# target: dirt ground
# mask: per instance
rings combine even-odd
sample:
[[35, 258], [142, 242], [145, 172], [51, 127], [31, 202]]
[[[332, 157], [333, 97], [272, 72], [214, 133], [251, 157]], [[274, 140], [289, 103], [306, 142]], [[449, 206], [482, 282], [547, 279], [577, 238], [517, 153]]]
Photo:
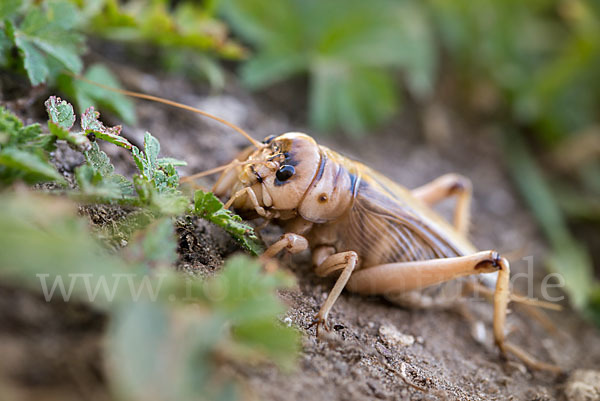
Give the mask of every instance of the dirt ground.
[[[545, 400], [564, 399], [566, 376], [530, 371], [514, 359], [502, 360], [491, 340], [491, 306], [484, 301], [468, 300], [462, 310], [405, 310], [379, 297], [364, 297], [344, 292], [329, 315], [332, 331], [317, 338], [310, 324], [334, 281], [320, 278], [313, 275], [308, 253], [281, 260], [298, 277], [298, 288], [280, 294], [291, 309], [281, 321], [299, 328], [303, 332], [302, 349], [295, 372], [283, 373], [271, 366], [236, 366], [236, 374], [247, 383], [259, 400], [436, 400]], [[357, 140], [337, 135], [325, 137], [312, 133], [321, 143], [364, 162], [407, 187], [416, 187], [448, 172], [458, 172], [470, 177], [474, 185], [471, 240], [481, 249], [495, 249], [512, 256], [513, 274], [528, 271], [525, 256], [533, 256], [534, 276], [532, 280], [535, 295], [539, 296], [546, 249], [534, 222], [508, 180], [494, 130], [463, 123], [448, 105], [443, 107], [449, 120], [441, 124], [451, 135], [422, 138], [421, 110], [408, 104], [401, 115], [379, 132]], [[67, 399], [108, 400], [100, 356], [104, 317], [84, 306], [44, 302], [36, 295], [0, 284], [0, 400]], [[304, 115], [304, 81], [297, 82], [252, 96], [232, 81], [222, 94], [214, 95], [181, 79], [164, 79], [122, 67], [118, 70], [129, 88], [159, 94], [207, 110], [242, 126], [258, 138], [290, 131], [311, 132], [300, 123]], [[140, 144], [146, 129], [162, 141], [162, 154], [188, 161], [184, 174], [214, 167], [230, 161], [247, 142], [236, 134], [195, 115], [156, 104], [139, 103], [139, 128], [124, 126], [124, 135]], [[558, 332], [550, 332], [517, 307], [508, 318], [509, 340], [543, 360], [571, 369], [600, 367], [600, 333], [569, 309], [548, 313]], [[199, 220], [182, 218], [178, 223], [180, 269], [208, 275], [219, 269], [223, 259], [238, 249], [219, 229]], [[103, 225], [124, 214], [119, 208], [84, 209], [95, 225]], [[119, 148], [104, 146], [121, 172], [132, 173], [134, 167]], [[67, 150], [56, 154], [57, 163], [69, 176], [78, 159]], [[525, 278], [515, 283], [522, 292], [528, 291]], [[439, 209], [447, 215], [452, 203], [444, 202]], [[277, 228], [270, 230], [267, 239], [279, 235]], [[44, 116], [26, 113], [35, 120]], [[404, 335], [395, 343], [393, 335]], [[472, 316], [466, 320], [465, 310]]]

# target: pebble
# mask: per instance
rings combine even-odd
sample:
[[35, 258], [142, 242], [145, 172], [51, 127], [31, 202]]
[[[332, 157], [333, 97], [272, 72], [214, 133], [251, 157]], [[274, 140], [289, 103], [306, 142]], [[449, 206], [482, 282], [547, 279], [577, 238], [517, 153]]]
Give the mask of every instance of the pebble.
[[600, 371], [596, 370], [588, 370], [578, 369], [571, 374], [567, 382], [565, 389], [565, 394], [568, 401], [592, 401], [600, 399]]
[[396, 327], [390, 324], [386, 324], [379, 327], [379, 335], [382, 340], [389, 346], [396, 346], [405, 347], [413, 345], [415, 341], [415, 339], [412, 335], [408, 335], [400, 332]]

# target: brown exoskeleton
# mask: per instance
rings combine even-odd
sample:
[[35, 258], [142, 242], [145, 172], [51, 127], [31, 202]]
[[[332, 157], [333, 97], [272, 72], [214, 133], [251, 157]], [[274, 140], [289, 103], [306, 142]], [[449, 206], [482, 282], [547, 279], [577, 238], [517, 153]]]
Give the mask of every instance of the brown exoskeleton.
[[[242, 152], [237, 159], [227, 165], [182, 179], [188, 181], [196, 177], [219, 171], [224, 171], [212, 189], [216, 195], [228, 199], [225, 207], [231, 207], [248, 218], [262, 218], [283, 227], [285, 234], [265, 251], [263, 258], [272, 258], [284, 249], [291, 253], [297, 253], [306, 249], [311, 249], [316, 275], [323, 276], [340, 273], [336, 283], [315, 318], [315, 324], [327, 326], [327, 315], [344, 288], [362, 294], [380, 294], [400, 303], [425, 307], [436, 303], [424, 291], [437, 285], [462, 277], [498, 272], [493, 297], [494, 306], [493, 327], [495, 342], [503, 354], [511, 352], [532, 368], [559, 371], [559, 367], [538, 362], [523, 350], [505, 341], [504, 328], [507, 306], [511, 300], [531, 304], [536, 302], [509, 293], [510, 268], [508, 261], [493, 250], [479, 251], [466, 239], [472, 190], [469, 179], [455, 174], [445, 175], [424, 186], [410, 190], [395, 183], [365, 165], [347, 158], [317, 143], [309, 136], [297, 132], [267, 138], [260, 144], [243, 130], [224, 120], [192, 107], [153, 96], [112, 88], [78, 77], [86, 82], [130, 96], [152, 100], [193, 111], [226, 124], [246, 137], [253, 145]], [[431, 209], [432, 205], [450, 196], [457, 196], [453, 225], [448, 223]], [[539, 301], [538, 306], [553, 307]]]

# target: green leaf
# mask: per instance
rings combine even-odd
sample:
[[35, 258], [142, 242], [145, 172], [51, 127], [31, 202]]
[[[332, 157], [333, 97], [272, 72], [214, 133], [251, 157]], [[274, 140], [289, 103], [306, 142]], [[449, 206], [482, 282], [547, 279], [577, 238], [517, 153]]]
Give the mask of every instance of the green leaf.
[[27, 72], [32, 85], [35, 86], [45, 82], [49, 73], [49, 68], [45, 58], [41, 52], [32, 44], [26, 40], [20, 37], [16, 37], [15, 43], [19, 49], [23, 52], [24, 66]]
[[70, 130], [74, 123], [76, 119], [72, 106], [67, 102], [55, 96], [51, 96], [45, 103], [46, 109], [49, 115], [50, 122], [66, 130]]
[[173, 158], [168, 157], [166, 158], [161, 158], [157, 159], [157, 164], [161, 167], [165, 167], [169, 165], [174, 166], [187, 166], [187, 162]]
[[76, 33], [72, 29], [78, 18], [77, 9], [71, 2], [64, 0], [56, 0], [29, 7], [21, 23], [14, 28], [14, 39], [16, 46], [22, 51], [24, 66], [32, 84], [37, 85], [45, 82], [50, 72], [49, 63], [54, 59], [65, 68], [78, 74], [82, 68], [82, 62], [79, 56], [83, 49], [83, 37]]
[[3, 166], [0, 170], [0, 180], [7, 185], [20, 178], [31, 183], [55, 179], [64, 184], [64, 179], [47, 160], [46, 153], [54, 148], [54, 137], [43, 133], [39, 124], [24, 126], [21, 120], [4, 108], [0, 107], [0, 151], [3, 155]]
[[172, 219], [167, 217], [157, 220], [136, 233], [130, 241], [128, 245], [124, 250], [125, 256], [127, 260], [133, 260], [141, 262], [150, 267], [164, 266], [168, 266], [174, 263], [177, 258], [177, 243], [175, 239], [173, 224]]
[[290, 367], [293, 363], [299, 347], [299, 335], [295, 329], [282, 326], [276, 319], [285, 311], [284, 307], [275, 294], [277, 289], [293, 286], [295, 281], [291, 275], [281, 272], [265, 275], [262, 271], [262, 267], [259, 262], [242, 255], [229, 258], [221, 275], [210, 281], [206, 290], [209, 294], [213, 294], [215, 305], [233, 324], [233, 331], [234, 339], [250, 349], [257, 349], [285, 367]]
[[81, 118], [81, 125], [87, 135], [94, 134], [97, 139], [101, 139], [129, 150], [132, 149], [132, 144], [125, 138], [121, 136], [121, 126], [110, 127], [106, 127], [103, 123], [99, 121], [100, 113], [94, 110], [93, 106], [85, 110]]
[[376, 0], [369, 2], [358, 0], [283, 0], [275, 3], [267, 0], [223, 0], [221, 4], [222, 11], [242, 37], [256, 45], [256, 53], [242, 68], [242, 76], [245, 83], [252, 88], [260, 88], [281, 81], [299, 73], [306, 72], [310, 77], [309, 114], [310, 124], [322, 131], [331, 131], [339, 126], [349, 133], [360, 134], [385, 121], [397, 111], [399, 102], [398, 93], [392, 74], [397, 71], [403, 72], [405, 86], [419, 100], [427, 99], [433, 91], [437, 64], [437, 48], [433, 29], [423, 5], [413, 3], [389, 0]]
[[72, 132], [70, 131], [75, 121], [75, 115], [71, 104], [55, 96], [51, 96], [45, 103], [46, 109], [49, 116], [48, 126], [51, 134], [72, 144], [84, 151], [90, 148], [91, 145], [89, 140], [84, 132]]
[[8, 148], [0, 150], [0, 165], [5, 168], [0, 170], [0, 175], [2, 181], [13, 180], [17, 177], [21, 178], [27, 182], [32, 183], [46, 181], [56, 181], [65, 185], [66, 182], [60, 173], [47, 161], [42, 157], [36, 154], [13, 148]]
[[[145, 198], [149, 196], [148, 190], [153, 191], [154, 189], [161, 193], [166, 193], [175, 191], [179, 184], [179, 177], [174, 165], [182, 165], [183, 162], [173, 159], [166, 158], [158, 159], [158, 155], [160, 151], [160, 142], [147, 131], [144, 138], [144, 153], [140, 152], [138, 148], [134, 146], [132, 148], [132, 155], [144, 181], [152, 184], [152, 188], [143, 188], [146, 186], [140, 181], [138, 187], [138, 193], [142, 193], [141, 197]], [[167, 205], [173, 199], [178, 205], [180, 202], [175, 198], [167, 200]], [[176, 192], [175, 195], [180, 195]]]
[[75, 299], [93, 304], [98, 308], [109, 310], [111, 305], [123, 301], [129, 294], [127, 283], [122, 277], [124, 272], [139, 278], [139, 271], [127, 266], [118, 258], [106, 252], [103, 246], [94, 239], [90, 231], [88, 221], [78, 216], [76, 205], [56, 197], [46, 197], [26, 192], [0, 195], [0, 239], [3, 249], [0, 253], [0, 276], [4, 282], [19, 286], [23, 286], [42, 293], [46, 299], [64, 300]]
[[76, 177], [80, 190], [84, 195], [96, 198], [96, 201], [106, 201], [119, 200], [131, 197], [135, 194], [133, 183], [122, 176], [114, 173], [114, 167], [106, 154], [100, 150], [97, 143], [93, 142], [91, 148], [85, 154], [87, 164], [76, 169]]
[[213, 193], [197, 190], [194, 196], [194, 213], [199, 216], [223, 228], [237, 241], [247, 250], [254, 255], [259, 255], [262, 251], [262, 246], [259, 239], [255, 235], [253, 228], [242, 221], [241, 217], [224, 208], [223, 204]]
[[368, 128], [389, 118], [398, 110], [398, 99], [393, 81], [387, 74], [376, 69], [362, 69], [355, 71], [347, 70], [336, 64], [322, 63], [315, 71], [311, 89], [310, 110], [312, 124], [321, 130], [332, 130], [336, 125], [341, 125], [346, 131], [355, 134], [364, 133]]
[[14, 14], [16, 14], [19, 9], [22, 5], [23, 0], [3, 0], [0, 4], [0, 20], [10, 19]]

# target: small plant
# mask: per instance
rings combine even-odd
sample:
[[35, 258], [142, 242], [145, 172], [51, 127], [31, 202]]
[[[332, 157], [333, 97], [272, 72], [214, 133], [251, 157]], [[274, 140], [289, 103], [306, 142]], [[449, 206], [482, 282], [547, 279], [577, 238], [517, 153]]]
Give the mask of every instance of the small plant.
[[[260, 242], [249, 225], [243, 223], [240, 217], [223, 208], [223, 204], [211, 193], [197, 191], [194, 197], [194, 204], [190, 207], [190, 201], [179, 190], [179, 177], [175, 167], [185, 165], [185, 162], [171, 158], [159, 158], [160, 142], [146, 131], [143, 152], [120, 135], [121, 127], [106, 127], [99, 119], [100, 114], [91, 107], [81, 115], [82, 131], [72, 131], [76, 118], [71, 104], [56, 97], [50, 97], [45, 104], [49, 115], [49, 128], [56, 138], [63, 139], [84, 152], [87, 163], [76, 170], [76, 176], [80, 191], [74, 194], [79, 200], [90, 202], [111, 202], [149, 208], [158, 216], [165, 215], [174, 216], [189, 212], [197, 215], [223, 228], [247, 250], [257, 256], [262, 250]], [[96, 139], [101, 139], [131, 151], [132, 157], [139, 171], [132, 181], [121, 175], [114, 173], [114, 167], [105, 153], [100, 150], [96, 142], [89, 141], [92, 136]]]
[[116, 254], [108, 253], [89, 231], [88, 222], [76, 214], [76, 205], [66, 200], [22, 191], [18, 194], [0, 194], [0, 276], [5, 282], [39, 291], [48, 301], [53, 299], [90, 304], [108, 316], [109, 326], [105, 334], [107, 344], [103, 348], [108, 384], [114, 396], [128, 401], [169, 399], [186, 400], [241, 399], [241, 394], [234, 377], [221, 369], [224, 362], [252, 362], [270, 360], [288, 368], [293, 364], [298, 347], [298, 332], [279, 323], [278, 318], [286, 310], [274, 291], [292, 284], [290, 277], [282, 273], [264, 275], [258, 262], [240, 255], [227, 261], [221, 274], [211, 280], [187, 279], [173, 271], [172, 265], [176, 258], [176, 243], [171, 218], [162, 218], [134, 234], [126, 247]]

